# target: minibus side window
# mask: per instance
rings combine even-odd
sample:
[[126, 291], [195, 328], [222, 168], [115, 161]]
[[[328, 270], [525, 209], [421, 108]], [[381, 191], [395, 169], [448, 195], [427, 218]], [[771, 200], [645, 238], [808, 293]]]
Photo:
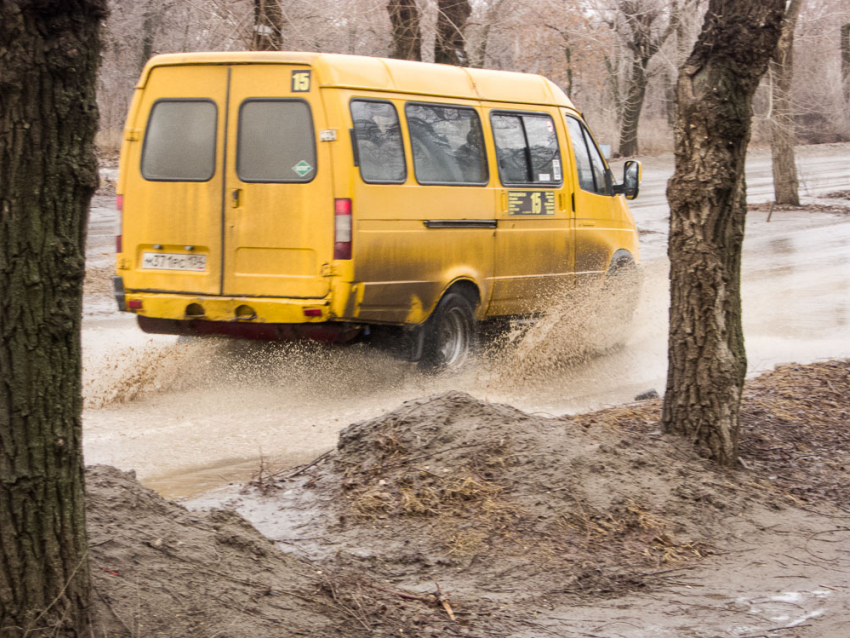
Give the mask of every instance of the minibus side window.
[[552, 117], [545, 114], [491, 113], [491, 119], [501, 180], [504, 185], [531, 184], [543, 186], [559, 186], [562, 182], [562, 173], [559, 147]]
[[511, 184], [528, 183], [530, 174], [528, 152], [525, 135], [520, 117], [511, 115], [494, 115], [491, 119], [493, 128], [500, 175], [502, 182]]
[[451, 184], [484, 185], [489, 181], [482, 129], [477, 112], [470, 108], [441, 106], [418, 103], [407, 103], [405, 109], [411, 141], [416, 179], [421, 184]]
[[406, 179], [406, 169], [403, 144], [398, 116], [393, 103], [370, 100], [352, 100], [350, 107], [354, 125], [361, 176], [366, 183], [403, 183]]
[[567, 116], [566, 120], [576, 158], [576, 162], [579, 178], [579, 184], [582, 190], [602, 195], [610, 195], [604, 162], [594, 142], [586, 128], [575, 118]]
[[240, 105], [236, 166], [238, 178], [244, 182], [285, 183], [306, 183], [314, 178], [317, 168], [315, 141], [312, 117], [309, 105], [305, 101], [296, 99], [278, 99], [248, 98]]
[[215, 157], [217, 108], [212, 100], [161, 99], [154, 103], [147, 124], [141, 160], [141, 174], [148, 181], [209, 181], [215, 172]]

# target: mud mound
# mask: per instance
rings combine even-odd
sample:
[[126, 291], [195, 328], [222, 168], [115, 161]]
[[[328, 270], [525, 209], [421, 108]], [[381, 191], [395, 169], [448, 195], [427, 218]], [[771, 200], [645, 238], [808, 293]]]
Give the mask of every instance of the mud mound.
[[241, 516], [227, 509], [193, 513], [141, 486], [132, 475], [107, 466], [87, 467], [87, 510], [91, 565], [94, 586], [95, 624], [97, 636], [162, 636], [166, 637], [217, 636], [255, 638], [259, 636], [360, 637], [412, 635], [453, 635], [479, 625], [486, 628], [483, 635], [507, 636], [530, 621], [507, 614], [493, 622], [494, 605], [478, 600], [474, 606], [447, 598], [436, 585], [434, 591], [421, 594], [396, 590], [362, 572], [357, 573], [285, 555]]
[[296, 530], [280, 524], [272, 513], [259, 527], [288, 547], [308, 547], [298, 541], [333, 536], [337, 564], [350, 568], [367, 566], [382, 576], [414, 588], [426, 576], [465, 594], [515, 595], [518, 581], [531, 597], [566, 595], [612, 595], [653, 585], [739, 535], [753, 532], [774, 520], [780, 498], [747, 487], [738, 476], [717, 469], [696, 455], [690, 445], [652, 433], [567, 418], [547, 418], [526, 414], [508, 406], [481, 402], [463, 393], [453, 392], [410, 403], [384, 416], [350, 426], [341, 433], [337, 450], [299, 475], [300, 488], [269, 497], [299, 520]]
[[[837, 360], [805, 365], [784, 365], [746, 382], [741, 409], [740, 458], [755, 483], [749, 484], [756, 489], [768, 489], [786, 502], [812, 506], [825, 506], [850, 513], [850, 390], [850, 360]], [[661, 399], [638, 405], [619, 407], [576, 416], [573, 420], [586, 426], [616, 427], [644, 435], [656, 434], [661, 415]], [[747, 473], [738, 472], [738, 480], [748, 482]]]
[[829, 505], [850, 514], [850, 398], [850, 360], [819, 363], [806, 366], [786, 365], [767, 373], [746, 387], [742, 412], [742, 456], [754, 472], [767, 477], [775, 486], [804, 505]]
[[87, 469], [87, 513], [98, 630], [109, 636], [197, 636], [221, 635], [251, 638], [264, 635], [289, 636], [338, 636], [347, 620], [318, 594], [310, 567], [278, 552], [272, 544], [236, 513], [219, 510], [203, 513], [190, 513], [138, 484], [133, 476], [103, 465]]

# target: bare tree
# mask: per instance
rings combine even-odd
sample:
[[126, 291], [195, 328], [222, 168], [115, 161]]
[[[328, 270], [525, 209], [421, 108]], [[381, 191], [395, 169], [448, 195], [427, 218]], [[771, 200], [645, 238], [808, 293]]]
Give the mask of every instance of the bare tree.
[[106, 0], [67, 0], [61, 3], [30, 0], [0, 0], [0, 269], [0, 531], [0, 633], [3, 637], [82, 636], [90, 631], [90, 588], [85, 521], [82, 445], [81, 350], [80, 338], [86, 221], [89, 203], [98, 181], [93, 142], [98, 119], [95, 92], [100, 54], [100, 23], [106, 12]]
[[250, 46], [251, 50], [262, 51], [278, 51], [283, 49], [283, 42], [284, 14], [279, 0], [253, 0], [254, 18], [252, 36]]
[[491, 29], [498, 19], [499, 12], [505, 0], [492, 0], [487, 8], [481, 31], [479, 38], [478, 45], [475, 50], [475, 58], [472, 62], [472, 65], [478, 68], [482, 68], [486, 65], [487, 51]]
[[772, 98], [771, 119], [770, 117], [772, 162], [775, 199], [777, 204], [799, 205], [798, 180], [794, 148], [795, 140], [794, 114], [790, 98], [793, 75], [793, 55], [794, 33], [802, 2], [801, 0], [789, 0], [782, 32], [775, 55], [769, 66]]
[[738, 459], [739, 414], [746, 364], [741, 317], [740, 280], [741, 254], [746, 212], [745, 156], [751, 129], [753, 96], [775, 50], [781, 31], [786, 0], [762, 0], [758, 2], [734, 2], [711, 0], [701, 33], [678, 78], [678, 113], [675, 134], [676, 169], [667, 190], [671, 209], [669, 245], [671, 295], [667, 385], [662, 420], [665, 431], [688, 437], [718, 463], [731, 466]]
[[631, 55], [631, 63], [627, 75], [625, 95], [622, 104], [622, 117], [619, 140], [619, 154], [623, 156], [632, 156], [638, 154], [638, 128], [649, 79], [648, 72], [649, 63], [672, 33], [676, 31], [678, 18], [678, 3], [668, 6], [666, 2], [656, 1], [648, 3], [640, 0], [618, 0], [613, 18], [608, 21], [610, 27], [617, 32]]
[[438, 7], [437, 28], [435, 40], [435, 62], [460, 66], [469, 66], [469, 62], [464, 34], [467, 21], [471, 13], [471, 8], [468, 0], [438, 0]]
[[148, 0], [143, 7], [143, 16], [141, 28], [141, 47], [139, 55], [138, 69], [140, 73], [153, 53], [156, 30], [158, 26], [161, 8], [154, 6], [153, 0]]
[[421, 61], [421, 46], [422, 42], [421, 27], [421, 15], [416, 0], [390, 0], [387, 6], [392, 26], [392, 48], [391, 57], [398, 59]]

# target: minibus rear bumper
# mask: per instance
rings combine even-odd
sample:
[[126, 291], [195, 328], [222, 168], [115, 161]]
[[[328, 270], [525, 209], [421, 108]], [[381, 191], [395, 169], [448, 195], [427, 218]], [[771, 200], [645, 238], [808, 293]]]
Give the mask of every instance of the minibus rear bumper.
[[293, 340], [306, 339], [333, 342], [343, 342], [354, 338], [360, 331], [360, 326], [344, 323], [334, 323], [330, 313], [330, 299], [309, 299], [207, 296], [171, 293], [124, 291], [124, 304], [127, 311], [137, 314], [140, 327], [147, 333], [187, 335], [211, 335], [264, 340]]
[[292, 324], [225, 322], [198, 320], [179, 320], [154, 318], [138, 315], [138, 325], [143, 331], [150, 334], [162, 334], [188, 336], [218, 336], [222, 337], [266, 341], [297, 341], [306, 340], [327, 343], [345, 343], [352, 340], [360, 334], [361, 330], [360, 326], [343, 323], [308, 323]]

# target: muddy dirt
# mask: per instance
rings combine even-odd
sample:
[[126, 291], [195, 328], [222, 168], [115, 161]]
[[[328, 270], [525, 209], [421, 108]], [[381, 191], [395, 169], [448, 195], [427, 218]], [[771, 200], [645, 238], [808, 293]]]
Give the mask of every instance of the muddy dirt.
[[[748, 383], [743, 406], [742, 468], [719, 470], [684, 441], [663, 436], [657, 429], [659, 399], [577, 416], [550, 418], [452, 392], [406, 403], [390, 413], [349, 426], [341, 432], [336, 449], [297, 469], [260, 468], [252, 483], [238, 491], [220, 492], [182, 506], [170, 503], [111, 467], [89, 469], [89, 524], [100, 622], [110, 635], [513, 636], [769, 636], [842, 637], [850, 625], [850, 516], [847, 506], [850, 481], [850, 432], [848, 426], [850, 360], [782, 367]], [[233, 507], [260, 532], [234, 513], [201, 510], [206, 502]]]

